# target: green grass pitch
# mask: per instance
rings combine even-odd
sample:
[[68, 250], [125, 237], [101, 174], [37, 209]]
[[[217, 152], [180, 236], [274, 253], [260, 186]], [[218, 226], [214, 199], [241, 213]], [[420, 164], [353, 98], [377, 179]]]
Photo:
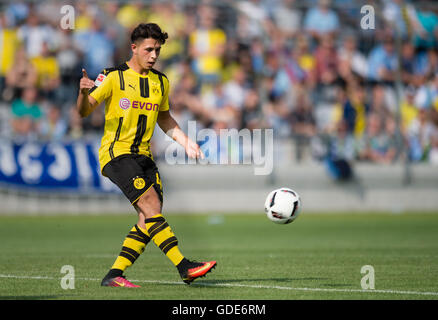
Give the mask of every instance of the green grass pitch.
[[[197, 260], [218, 260], [218, 267], [211, 273], [188, 286], [181, 281], [176, 269], [151, 241], [145, 252], [126, 273], [128, 279], [142, 286], [138, 289], [100, 287], [100, 281], [120, 251], [122, 240], [136, 221], [136, 215], [80, 216], [0, 217], [0, 299], [145, 299], [149, 300], [174, 299], [209, 299], [224, 300], [245, 299], [282, 300], [311, 299], [438, 299], [438, 213], [382, 214], [304, 214], [290, 225], [277, 225], [270, 222], [264, 214], [208, 215], [166, 215], [168, 221], [179, 240], [181, 252], [189, 258]], [[370, 274], [360, 272], [363, 265], [371, 265], [374, 269], [375, 289], [362, 290], [361, 278]], [[61, 268], [66, 264], [74, 267], [74, 289], [63, 289]]]

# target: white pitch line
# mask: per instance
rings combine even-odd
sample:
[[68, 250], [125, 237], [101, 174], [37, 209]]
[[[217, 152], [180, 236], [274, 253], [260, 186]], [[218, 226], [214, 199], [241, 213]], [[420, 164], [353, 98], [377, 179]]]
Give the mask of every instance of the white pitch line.
[[[195, 285], [214, 287], [238, 287], [260, 289], [270, 289], [283, 290], [298, 291], [321, 292], [343, 292], [350, 293], [354, 292], [361, 293], [381, 293], [405, 295], [419, 295], [438, 296], [438, 292], [426, 292], [395, 290], [372, 289], [368, 290], [360, 289], [346, 289], [324, 288], [310, 288], [290, 287], [280, 286], [258, 285], [254, 285], [234, 283], [217, 283], [199, 282]], [[0, 278], [30, 279], [39, 280], [61, 280], [62, 278], [43, 276], [23, 276], [0, 274]], [[181, 282], [158, 280], [130, 280], [133, 282], [175, 285], [185, 285], [185, 283]], [[101, 279], [91, 278], [75, 278], [76, 280], [93, 281], [101, 281]]]

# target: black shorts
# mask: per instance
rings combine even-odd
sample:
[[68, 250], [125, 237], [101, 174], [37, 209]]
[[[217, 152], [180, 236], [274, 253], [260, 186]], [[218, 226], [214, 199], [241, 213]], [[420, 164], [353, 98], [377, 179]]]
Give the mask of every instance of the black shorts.
[[152, 159], [144, 155], [132, 154], [125, 154], [117, 157], [108, 162], [103, 169], [103, 174], [108, 177], [111, 181], [117, 185], [128, 199], [133, 206], [141, 196], [152, 187], [154, 188], [158, 195], [162, 204], [163, 202], [163, 190], [160, 176], [155, 163]]

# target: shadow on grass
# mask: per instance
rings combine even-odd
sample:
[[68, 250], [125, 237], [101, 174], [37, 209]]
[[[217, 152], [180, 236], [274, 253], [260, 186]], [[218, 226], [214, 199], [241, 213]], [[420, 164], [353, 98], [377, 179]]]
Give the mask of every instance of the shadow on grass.
[[200, 282], [196, 282], [193, 284], [201, 284], [203, 283], [208, 285], [209, 284], [213, 285], [214, 284], [220, 285], [221, 284], [239, 283], [244, 282], [259, 282], [268, 281], [282, 283], [293, 281], [302, 281], [323, 280], [327, 280], [330, 278], [312, 277], [305, 277], [303, 278], [253, 278], [255, 279], [247, 278], [236, 279], [216, 280], [207, 280]]

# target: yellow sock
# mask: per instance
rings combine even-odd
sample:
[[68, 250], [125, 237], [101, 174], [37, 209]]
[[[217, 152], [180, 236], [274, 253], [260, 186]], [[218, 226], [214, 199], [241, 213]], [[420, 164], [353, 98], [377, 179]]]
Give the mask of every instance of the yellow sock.
[[111, 269], [118, 269], [124, 271], [136, 261], [139, 256], [144, 250], [147, 244], [150, 240], [149, 236], [146, 235], [146, 230], [139, 227], [136, 224], [130, 231], [126, 237], [123, 243], [122, 249], [119, 255], [113, 265]]
[[178, 245], [178, 241], [162, 214], [158, 214], [150, 218], [146, 219], [145, 221], [147, 232], [147, 234], [153, 241], [171, 261], [176, 267], [181, 261], [184, 257], [179, 250]]

